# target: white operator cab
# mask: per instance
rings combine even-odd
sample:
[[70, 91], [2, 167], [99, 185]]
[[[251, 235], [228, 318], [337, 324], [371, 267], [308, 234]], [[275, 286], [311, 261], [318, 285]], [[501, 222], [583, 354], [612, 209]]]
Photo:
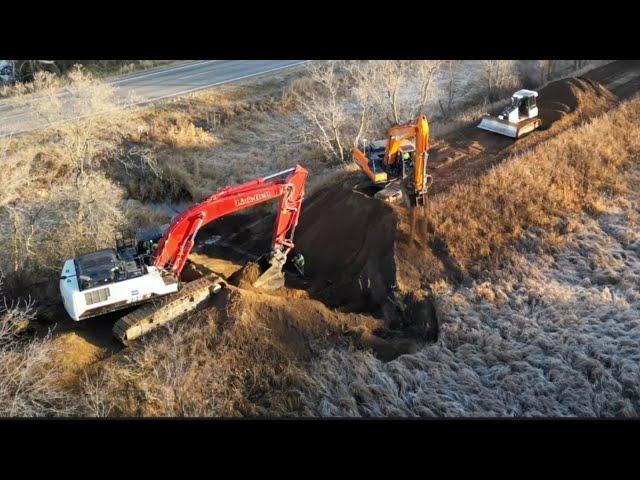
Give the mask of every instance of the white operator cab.
[[538, 93], [530, 90], [523, 89], [516, 92], [512, 95], [512, 101], [511, 106], [506, 108], [502, 115], [498, 116], [502, 120], [506, 120], [512, 123], [516, 124], [524, 120], [537, 117], [538, 111], [536, 100]]
[[77, 321], [135, 305], [146, 301], [152, 298], [177, 292], [179, 287], [178, 279], [159, 270], [148, 264], [149, 255], [141, 251], [136, 241], [122, 243], [117, 242], [117, 249], [109, 248], [86, 254], [74, 259], [65, 260], [60, 279], [60, 290], [65, 309], [73, 320]]

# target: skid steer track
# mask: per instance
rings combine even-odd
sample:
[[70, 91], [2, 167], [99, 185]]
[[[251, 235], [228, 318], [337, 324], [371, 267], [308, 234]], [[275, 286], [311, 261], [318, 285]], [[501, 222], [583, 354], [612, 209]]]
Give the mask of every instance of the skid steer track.
[[120, 341], [126, 345], [133, 340], [171, 321], [188, 312], [195, 310], [212, 295], [220, 291], [225, 285], [224, 279], [216, 274], [210, 274], [186, 284], [176, 293], [156, 300], [119, 319], [113, 327], [113, 333]]

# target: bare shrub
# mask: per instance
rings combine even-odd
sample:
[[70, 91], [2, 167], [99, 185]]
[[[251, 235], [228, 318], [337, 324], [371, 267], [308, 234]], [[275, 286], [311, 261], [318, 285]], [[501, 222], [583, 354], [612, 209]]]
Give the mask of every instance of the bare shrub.
[[57, 127], [62, 145], [67, 153], [67, 157], [76, 175], [76, 182], [85, 173], [85, 169], [94, 167], [96, 159], [96, 154], [101, 151], [102, 146], [98, 140], [98, 130], [108, 127], [108, 123], [114, 120], [113, 116], [102, 114], [115, 112], [118, 107], [113, 87], [107, 84], [96, 80], [78, 65], [69, 75], [70, 82], [62, 95], [53, 85], [40, 90], [42, 96], [35, 101], [29, 102], [29, 106], [35, 114], [46, 121], [47, 125]]
[[509, 60], [484, 60], [486, 88], [486, 99], [489, 103], [495, 101], [505, 96], [509, 95], [510, 91], [518, 86], [518, 79], [516, 69], [516, 62]]
[[171, 326], [169, 330], [148, 336], [142, 340], [140, 347], [119, 358], [102, 365], [97, 377], [87, 379], [84, 389], [89, 415], [138, 416], [232, 416], [291, 415], [299, 406], [294, 405], [297, 392], [293, 389], [305, 381], [304, 375], [289, 354], [280, 347], [273, 335], [259, 318], [249, 318], [245, 321], [228, 324], [214, 309], [200, 313]]
[[[50, 336], [40, 339], [28, 338], [21, 334], [36, 315], [31, 301], [18, 299], [10, 300], [3, 296], [0, 300], [0, 416], [19, 417], [26, 416], [63, 415], [71, 412], [69, 397], [59, 386], [60, 371], [52, 361], [55, 348], [50, 341]], [[0, 279], [0, 291], [2, 288], [2, 279]]]
[[68, 184], [57, 186], [45, 197], [26, 200], [0, 210], [0, 246], [6, 254], [0, 258], [0, 271], [13, 274], [7, 279], [13, 281], [16, 276], [24, 277], [25, 281], [35, 278], [41, 278], [41, 274], [53, 276], [59, 272], [63, 260], [74, 257], [88, 250], [101, 248], [113, 243], [115, 233], [124, 221], [119, 206], [124, 192], [100, 174], [84, 175], [77, 184]]
[[33, 340], [17, 345], [0, 348], [0, 416], [16, 417], [55, 416], [67, 415], [73, 413], [73, 405], [69, 394], [57, 384], [59, 377], [59, 371], [52, 361], [55, 348], [48, 337], [41, 340]]
[[83, 403], [82, 408], [86, 416], [102, 418], [109, 417], [112, 411], [112, 407], [113, 401], [107, 397], [111, 393], [107, 388], [107, 374], [102, 370], [101, 372], [92, 376], [85, 374], [81, 389], [82, 391], [81, 396]]
[[173, 148], [204, 148], [213, 145], [213, 137], [201, 128], [195, 126], [193, 122], [182, 116], [157, 119], [152, 119], [151, 124], [148, 129], [149, 140]]
[[[16, 341], [18, 335], [26, 329], [35, 316], [33, 308], [33, 302], [29, 299], [23, 301], [20, 299], [9, 300], [6, 296], [2, 296], [0, 307], [0, 348], [4, 347]], [[0, 293], [3, 289], [3, 279], [0, 275]]]

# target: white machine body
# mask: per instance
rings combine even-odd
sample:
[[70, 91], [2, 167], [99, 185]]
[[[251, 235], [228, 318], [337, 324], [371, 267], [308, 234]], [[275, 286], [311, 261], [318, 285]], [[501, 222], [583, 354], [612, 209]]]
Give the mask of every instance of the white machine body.
[[148, 300], [154, 297], [167, 295], [178, 291], [179, 284], [176, 280], [172, 280], [152, 266], [146, 266], [146, 273], [136, 277], [81, 290], [81, 284], [74, 259], [65, 261], [60, 281], [60, 290], [65, 309], [71, 318], [75, 321], [82, 320], [111, 311], [131, 306]]
[[511, 104], [503, 110], [502, 114], [497, 117], [493, 117], [488, 114], [485, 115], [478, 126], [481, 129], [507, 136], [513, 138], [518, 138], [523, 136], [540, 127], [541, 121], [538, 117], [538, 108], [536, 102], [537, 92], [530, 90], [523, 89], [513, 93]]

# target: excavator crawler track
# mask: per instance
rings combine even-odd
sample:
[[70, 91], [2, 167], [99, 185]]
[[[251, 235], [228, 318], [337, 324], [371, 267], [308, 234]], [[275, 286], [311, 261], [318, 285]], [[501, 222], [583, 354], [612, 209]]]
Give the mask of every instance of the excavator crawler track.
[[215, 274], [210, 274], [184, 285], [179, 292], [156, 300], [123, 317], [117, 321], [113, 328], [114, 335], [125, 345], [154, 329], [158, 328], [199, 307], [212, 295], [220, 291], [226, 284], [223, 278]]

